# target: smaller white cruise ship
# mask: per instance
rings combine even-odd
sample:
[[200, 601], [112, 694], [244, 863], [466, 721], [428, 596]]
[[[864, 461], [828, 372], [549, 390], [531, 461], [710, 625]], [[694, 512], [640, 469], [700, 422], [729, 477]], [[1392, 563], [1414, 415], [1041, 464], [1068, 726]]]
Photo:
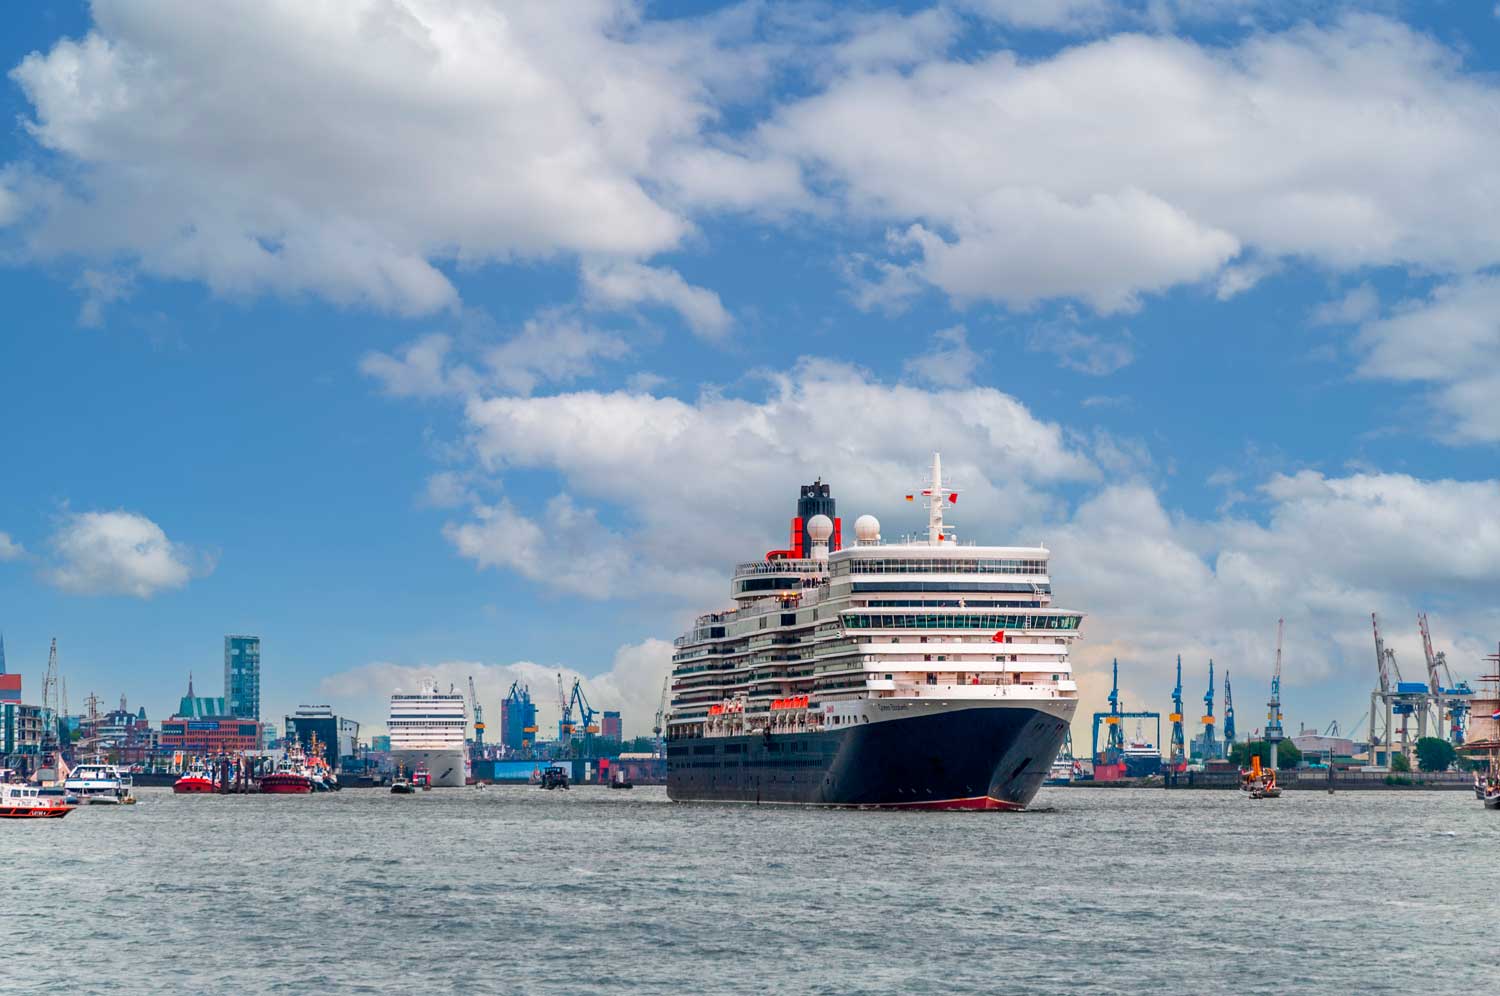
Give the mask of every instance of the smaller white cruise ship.
[[468, 765], [466, 742], [467, 712], [464, 696], [452, 689], [445, 693], [439, 691], [435, 681], [424, 680], [418, 693], [407, 693], [399, 690], [391, 696], [388, 729], [391, 740], [391, 761], [409, 778], [420, 769], [429, 773], [432, 787], [461, 787], [466, 784]]

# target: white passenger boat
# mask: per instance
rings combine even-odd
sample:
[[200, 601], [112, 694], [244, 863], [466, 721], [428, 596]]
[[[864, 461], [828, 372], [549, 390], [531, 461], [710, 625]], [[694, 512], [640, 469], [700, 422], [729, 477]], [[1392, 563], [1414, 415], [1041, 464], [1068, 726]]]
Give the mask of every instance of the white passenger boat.
[[112, 805], [133, 803], [133, 782], [130, 774], [111, 764], [100, 762], [87, 762], [79, 765], [68, 773], [63, 785], [66, 791], [78, 798], [82, 805]]

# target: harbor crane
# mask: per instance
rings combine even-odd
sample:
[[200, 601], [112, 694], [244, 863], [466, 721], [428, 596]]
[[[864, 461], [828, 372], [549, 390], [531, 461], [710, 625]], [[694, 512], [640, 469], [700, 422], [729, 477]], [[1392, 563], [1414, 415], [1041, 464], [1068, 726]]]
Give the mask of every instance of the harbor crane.
[[1376, 765], [1375, 736], [1377, 706], [1383, 704], [1386, 712], [1383, 742], [1386, 766], [1390, 765], [1396, 737], [1394, 717], [1401, 716], [1400, 751], [1410, 759], [1411, 747], [1408, 720], [1413, 714], [1418, 716], [1419, 736], [1425, 735], [1430, 696], [1428, 685], [1423, 682], [1405, 681], [1401, 673], [1394, 650], [1386, 646], [1379, 628], [1377, 613], [1371, 613], [1377, 660], [1378, 688], [1371, 693], [1370, 725], [1371, 737], [1371, 763]]
[[1224, 756], [1229, 756], [1230, 748], [1236, 739], [1235, 718], [1233, 705], [1230, 678], [1230, 669], [1226, 667], [1224, 678], [1224, 719], [1223, 726]]
[[1203, 699], [1205, 706], [1205, 713], [1202, 720], [1204, 727], [1202, 756], [1204, 760], [1214, 759], [1220, 756], [1215, 735], [1216, 722], [1213, 711], [1214, 697], [1213, 662], [1210, 658], [1209, 667], [1208, 686]]
[[563, 678], [559, 671], [557, 678], [558, 697], [560, 712], [558, 740], [562, 744], [570, 743], [574, 730], [570, 700], [565, 690]]
[[485, 726], [482, 707], [479, 701], [472, 674], [468, 678], [470, 701], [473, 707], [475, 742], [476, 749], [481, 753], [484, 746], [484, 738]]
[[1273, 771], [1277, 770], [1278, 745], [1284, 738], [1280, 693], [1282, 665], [1283, 619], [1278, 619], [1278, 631], [1273, 674], [1271, 682], [1271, 693], [1268, 705], [1269, 709], [1265, 737], [1270, 749], [1270, 766]]
[[593, 736], [598, 734], [600, 729], [595, 720], [598, 713], [589, 703], [583, 691], [581, 679], [575, 677], [569, 701], [569, 711], [570, 717], [575, 707], [585, 738], [585, 753], [591, 756], [593, 752]]
[[61, 718], [59, 711], [59, 683], [57, 653], [57, 641], [54, 636], [51, 640], [46, 674], [44, 678], [42, 697], [42, 727], [41, 751], [42, 763], [55, 763], [54, 753], [60, 754], [61, 747], [59, 733]]
[[[1113, 679], [1111, 692], [1108, 697], [1109, 712], [1094, 712], [1091, 747], [1091, 756], [1095, 763], [1095, 778], [1122, 777], [1126, 772], [1123, 722], [1124, 718], [1155, 719], [1157, 724], [1155, 743], [1159, 752], [1161, 715], [1157, 711], [1122, 711], [1118, 685], [1118, 660], [1113, 661]], [[1098, 744], [1099, 728], [1101, 724], [1107, 727], [1106, 746], [1101, 754]], [[1105, 776], [1105, 771], [1112, 771], [1111, 775]]]
[[570, 699], [570, 705], [576, 707], [578, 716], [585, 734], [596, 734], [600, 731], [595, 721], [598, 711], [591, 707], [583, 691], [581, 679], [575, 678], [572, 688]]
[[[1419, 612], [1418, 620], [1428, 672], [1428, 688], [1430, 699], [1435, 708], [1435, 731], [1439, 736], [1443, 730], [1446, 716], [1450, 742], [1456, 745], [1463, 742], [1463, 721], [1469, 710], [1469, 699], [1474, 695], [1467, 682], [1454, 683], [1443, 651], [1434, 652], [1427, 615]], [[1425, 735], [1426, 709], [1419, 723]], [[1441, 680], [1444, 675], [1447, 679], [1446, 687]]]
[[655, 739], [656, 755], [661, 758], [665, 758], [665, 718], [669, 701], [671, 675], [669, 674], [664, 677], [658, 710], [656, 711], [653, 732]]
[[1176, 674], [1176, 683], [1172, 694], [1173, 710], [1169, 717], [1171, 725], [1169, 756], [1168, 762], [1170, 771], [1177, 773], [1186, 769], [1186, 755], [1183, 723], [1182, 670], [1180, 653], [1177, 657]]

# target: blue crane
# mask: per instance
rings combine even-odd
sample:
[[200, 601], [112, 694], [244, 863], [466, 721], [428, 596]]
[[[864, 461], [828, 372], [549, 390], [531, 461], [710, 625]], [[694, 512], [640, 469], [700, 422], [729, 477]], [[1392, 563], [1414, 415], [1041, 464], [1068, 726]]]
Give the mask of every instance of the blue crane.
[[1185, 742], [1183, 722], [1183, 702], [1181, 654], [1177, 656], [1176, 683], [1172, 694], [1173, 710], [1169, 717], [1171, 724], [1171, 739], [1169, 753], [1169, 768], [1173, 771], [1181, 771], [1185, 767], [1186, 761]]
[[[1094, 713], [1091, 749], [1095, 765], [1096, 778], [1101, 777], [1100, 766], [1112, 767], [1119, 764], [1121, 770], [1111, 777], [1117, 777], [1123, 772], [1126, 755], [1126, 746], [1123, 730], [1124, 718], [1155, 719], [1157, 723], [1157, 738], [1154, 742], [1160, 751], [1160, 712], [1122, 710], [1118, 685], [1118, 660], [1113, 662], [1113, 679], [1111, 692], [1108, 697], [1109, 711]], [[1104, 751], [1100, 752], [1098, 744], [1098, 733], [1101, 723], [1107, 727], [1106, 745]]]
[[590, 735], [599, 733], [599, 728], [595, 721], [598, 712], [590, 706], [582, 689], [581, 679], [575, 678], [570, 698], [570, 707], [576, 708], [584, 733]]
[[[1106, 751], [1114, 761], [1123, 753], [1124, 743], [1118, 686], [1118, 660], [1114, 658], [1112, 673], [1112, 688], [1108, 697], [1109, 709], [1109, 717], [1105, 720], [1108, 725]], [[1097, 754], [1097, 722], [1094, 748]]]
[[1201, 757], [1206, 760], [1218, 758], [1220, 754], [1215, 735], [1216, 722], [1213, 711], [1214, 697], [1213, 666], [1213, 659], [1209, 660], [1209, 677], [1207, 689], [1203, 700], [1205, 704], [1205, 713], [1202, 719], [1204, 728]]
[[1226, 756], [1229, 752], [1229, 748], [1236, 739], [1235, 721], [1230, 680], [1230, 673], [1227, 667], [1225, 673], [1223, 736]]

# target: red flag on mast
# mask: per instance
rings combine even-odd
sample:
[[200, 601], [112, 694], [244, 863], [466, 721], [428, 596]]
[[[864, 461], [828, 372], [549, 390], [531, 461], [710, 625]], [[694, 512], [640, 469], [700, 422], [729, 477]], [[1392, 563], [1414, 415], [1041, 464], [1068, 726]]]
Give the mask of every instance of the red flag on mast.
[[992, 642], [1002, 643], [1006, 643], [1006, 634], [1004, 630], [1002, 630], [995, 633], [992, 637]]

